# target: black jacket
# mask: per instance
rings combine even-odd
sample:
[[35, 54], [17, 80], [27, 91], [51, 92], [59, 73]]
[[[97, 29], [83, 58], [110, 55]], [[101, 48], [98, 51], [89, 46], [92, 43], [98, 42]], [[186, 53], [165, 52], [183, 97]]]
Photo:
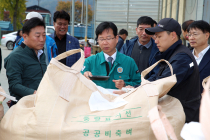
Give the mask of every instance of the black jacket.
[[[179, 99], [183, 106], [186, 116], [186, 122], [195, 121], [199, 121], [199, 113], [200, 101], [201, 97], [200, 95], [199, 72], [197, 64], [191, 52], [187, 47], [183, 46], [181, 40], [179, 40], [166, 50], [165, 52], [161, 53], [159, 52], [155, 57], [157, 61], [161, 59], [164, 59], [168, 61], [172, 65], [174, 74], [176, 74], [177, 80], [177, 82], [173, 88], [169, 91], [168, 95], [170, 95]], [[158, 73], [154, 74], [147, 80], [152, 81], [153, 81], [166, 77], [170, 76], [171, 74], [169, 67], [164, 62], [159, 64], [160, 68]]]
[[6, 70], [6, 74], [8, 79], [10, 95], [14, 96], [18, 100], [19, 100], [23, 97], [34, 93], [34, 92], [38, 87], [41, 80], [47, 68], [45, 60], [45, 54], [43, 53], [41, 54], [40, 59], [39, 61], [34, 50], [30, 48], [23, 43], [18, 47], [9, 54], [4, 60], [4, 66]]
[[117, 50], [120, 51], [124, 43], [124, 40], [119, 36], [118, 42], [116, 46]]

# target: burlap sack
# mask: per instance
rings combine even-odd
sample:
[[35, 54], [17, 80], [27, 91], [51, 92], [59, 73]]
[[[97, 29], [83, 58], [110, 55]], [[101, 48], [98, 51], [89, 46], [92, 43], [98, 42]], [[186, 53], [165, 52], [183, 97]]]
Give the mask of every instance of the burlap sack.
[[[24, 97], [6, 113], [0, 125], [0, 140], [7, 140], [13, 139], [18, 140], [67, 140], [94, 140], [115, 139], [134, 140], [138, 139], [145, 140], [152, 140], [156, 139], [151, 128], [148, 111], [159, 104], [174, 129], [176, 136], [180, 139], [180, 133], [185, 121], [185, 117], [183, 109], [180, 102], [176, 99], [170, 96], [164, 96], [173, 86], [176, 82], [176, 78], [173, 74], [172, 68], [168, 62], [170, 68], [173, 75], [153, 82], [145, 81], [144, 76], [152, 70], [161, 60], [149, 68], [142, 72], [142, 85], [134, 90], [130, 92], [117, 97], [110, 95], [106, 95], [100, 92], [94, 83], [83, 76], [80, 72], [83, 66], [84, 60], [84, 53], [81, 51], [81, 58], [70, 68], [57, 61], [77, 52], [80, 52], [80, 50], [71, 50], [60, 55], [52, 59], [42, 80], [38, 88], [36, 96], [34, 95]], [[120, 98], [129, 102], [125, 105], [114, 109], [102, 111], [90, 111], [89, 100], [93, 92], [95, 92], [98, 91], [103, 98], [110, 102], [114, 102]], [[159, 96], [162, 97], [158, 101]]]
[[202, 131], [206, 139], [207, 140], [209, 140], [210, 138], [210, 132], [209, 134], [210, 128], [210, 101], [210, 76], [204, 79], [202, 85], [203, 83], [204, 90], [202, 96], [201, 104], [200, 109], [200, 118], [199, 118], [200, 120]]
[[0, 123], [2, 118], [3, 118], [4, 114], [4, 108], [2, 104], [5, 99], [5, 98], [1, 93], [2, 91], [2, 93], [6, 93], [2, 87], [0, 86]]

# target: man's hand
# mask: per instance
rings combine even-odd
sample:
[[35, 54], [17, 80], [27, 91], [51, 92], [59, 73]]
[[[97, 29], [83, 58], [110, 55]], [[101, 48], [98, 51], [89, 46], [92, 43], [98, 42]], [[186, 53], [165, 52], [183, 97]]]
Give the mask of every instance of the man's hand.
[[116, 94], [120, 95], [126, 93], [126, 92], [122, 90], [117, 90], [119, 91], [113, 91], [114, 94]]
[[35, 90], [33, 94], [36, 94], [36, 90]]
[[133, 88], [135, 87], [129, 85], [124, 88]]
[[85, 77], [90, 80], [89, 75], [91, 78], [92, 74], [90, 71], [86, 71], [84, 74]]
[[124, 80], [113, 80], [114, 84], [115, 82], [115, 87], [119, 89], [122, 89], [123, 86], [124, 88], [125, 84]]
[[9, 100], [7, 103], [8, 107], [10, 107], [11, 102], [13, 101]]

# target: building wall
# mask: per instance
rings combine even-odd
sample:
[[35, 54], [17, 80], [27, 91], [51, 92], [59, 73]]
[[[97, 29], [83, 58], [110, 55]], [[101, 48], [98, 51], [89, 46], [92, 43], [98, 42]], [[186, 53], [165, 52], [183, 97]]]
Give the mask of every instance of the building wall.
[[[181, 24], [184, 20], [184, 14], [185, 4], [185, 0], [162, 0], [163, 5], [162, 9], [162, 13], [161, 17], [164, 18], [172, 18], [176, 20]], [[178, 7], [178, 11], [177, 9]]]
[[[191, 19], [195, 20], [199, 20], [203, 19], [206, 20], [203, 17], [204, 5], [206, 8], [208, 4], [210, 8], [210, 0], [162, 0], [163, 4], [162, 10], [162, 14], [161, 17], [163, 18], [168, 17], [176, 19], [181, 24], [185, 21]], [[179, 8], [178, 12], [177, 11], [177, 5], [178, 5], [177, 1], [179, 1]], [[177, 17], [177, 13], [178, 13], [178, 18]], [[209, 13], [209, 10], [208, 12], [205, 13]], [[206, 9], [208, 9], [207, 7]]]
[[[118, 31], [123, 28], [127, 30], [128, 32], [128, 39], [132, 38], [132, 37], [136, 36], [136, 32], [137, 22], [138, 18], [142, 16], [149, 16], [158, 22], [160, 15], [161, 12], [158, 12], [159, 2], [159, 0], [96, 0], [96, 21], [95, 19], [96, 28], [101, 22], [105, 21], [109, 21], [113, 22], [117, 25], [118, 29]], [[162, 4], [160, 1], [160, 7], [162, 7], [161, 4]]]

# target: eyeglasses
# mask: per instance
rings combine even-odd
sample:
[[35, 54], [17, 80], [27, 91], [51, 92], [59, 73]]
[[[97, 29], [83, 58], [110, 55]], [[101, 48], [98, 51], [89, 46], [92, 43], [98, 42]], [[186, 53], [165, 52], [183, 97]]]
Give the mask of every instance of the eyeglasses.
[[187, 34], [188, 37], [195, 37], [195, 38], [199, 36], [201, 34], [195, 33], [191, 34]]
[[68, 26], [68, 24], [64, 23], [57, 23], [58, 26], [63, 26], [61, 25], [65, 26]]
[[110, 41], [116, 37], [114, 37], [112, 38], [100, 39], [97, 40], [97, 41], [102, 43], [102, 42], [106, 40], [108, 42], [112, 42]]

